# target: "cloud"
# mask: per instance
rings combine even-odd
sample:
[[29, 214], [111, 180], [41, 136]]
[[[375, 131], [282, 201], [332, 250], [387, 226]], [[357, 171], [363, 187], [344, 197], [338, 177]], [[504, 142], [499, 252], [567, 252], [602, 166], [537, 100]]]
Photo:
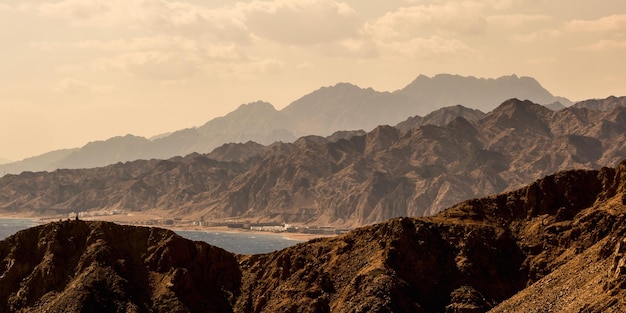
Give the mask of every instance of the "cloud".
[[340, 46], [343, 51], [343, 55], [350, 56], [354, 56], [362, 58], [370, 58], [374, 57], [379, 56], [379, 50], [371, 40], [363, 39], [348, 39], [341, 41]]
[[432, 36], [427, 38], [414, 38], [407, 41], [402, 41], [392, 42], [388, 44], [388, 49], [393, 53], [397, 53], [406, 57], [412, 58], [417, 57], [443, 57], [447, 55], [472, 55], [477, 53], [476, 51], [466, 44], [459, 40], [440, 37], [441, 36]]
[[528, 43], [537, 41], [542, 40], [551, 40], [562, 35], [563, 31], [559, 29], [544, 29], [537, 31], [526, 34], [513, 36], [517, 41]]
[[188, 38], [173, 36], [155, 36], [153, 37], [139, 37], [128, 39], [102, 40], [89, 40], [77, 42], [72, 44], [72, 47], [78, 49], [99, 51], [122, 52], [153, 51], [187, 51], [192, 52], [202, 50], [199, 40], [193, 40]]
[[219, 78], [234, 81], [242, 81], [253, 80], [261, 76], [279, 72], [284, 68], [284, 63], [279, 60], [271, 58], [254, 58], [243, 61], [215, 63], [207, 64], [205, 70], [206, 72], [219, 77]]
[[184, 55], [195, 58], [207, 60], [236, 60], [243, 57], [241, 53], [237, 51], [236, 46], [232, 43], [225, 43], [217, 41], [192, 39], [175, 36], [156, 36], [154, 37], [141, 37], [129, 39], [119, 39], [107, 41], [99, 40], [90, 40], [77, 42], [72, 45], [74, 48], [81, 49], [99, 51], [108, 51], [118, 53], [144, 52], [149, 53], [160, 53], [181, 54], [180, 57], [184, 58]]
[[448, 4], [436, 5], [423, 5], [401, 8], [397, 10], [386, 14], [380, 18], [367, 24], [366, 29], [376, 38], [381, 41], [392, 40], [398, 40], [423, 37], [421, 38], [426, 38], [432, 36], [450, 36], [469, 35], [483, 33], [486, 22], [481, 13], [481, 6], [470, 2], [459, 5]]
[[583, 50], [598, 51], [607, 51], [626, 50], [626, 41], [605, 40], [601, 40], [597, 42], [596, 43], [581, 47], [580, 49]]
[[440, 4], [444, 3], [465, 4], [479, 5], [483, 7], [487, 7], [496, 10], [504, 10], [528, 0], [470, 0], [472, 1], [465, 0], [461, 2], [454, 0], [405, 0], [404, 3], [412, 5], [418, 4], [425, 5]]
[[237, 9], [245, 15], [245, 23], [248, 29], [257, 36], [270, 40], [287, 44], [304, 45], [335, 41], [357, 37], [362, 23], [354, 10], [346, 4], [330, 0], [276, 0], [274, 1], [255, 1], [237, 6]]
[[313, 44], [356, 37], [362, 23], [353, 9], [346, 4], [332, 0], [286, 0], [238, 2], [234, 5], [210, 9], [205, 6], [189, 2], [158, 0], [63, 0], [59, 1], [43, 3], [36, 8], [41, 15], [63, 19], [76, 26], [102, 28], [151, 29], [157, 32], [187, 37], [205, 36], [228, 42], [249, 43], [252, 34], [260, 38], [288, 44]]
[[54, 91], [61, 93], [73, 95], [77, 95], [100, 94], [110, 93], [112, 91], [112, 87], [108, 86], [92, 84], [82, 81], [68, 78], [68, 79], [59, 80], [53, 88]]
[[62, 47], [62, 44], [58, 42], [46, 41], [39, 41], [35, 42], [30, 42], [29, 45], [34, 48], [45, 51], [51, 51], [56, 50], [61, 47]]
[[142, 29], [152, 30], [161, 33], [174, 34], [187, 37], [205, 36], [228, 41], [245, 42], [250, 39], [248, 31], [242, 21], [242, 16], [235, 10], [222, 8], [212, 9], [185, 2], [158, 0], [145, 1], [141, 0], [63, 0], [52, 3], [45, 3], [38, 6], [37, 10], [40, 14], [69, 21], [74, 26], [100, 28]]
[[126, 17], [119, 13], [128, 8], [128, 4], [124, 5], [122, 1], [89, 0], [85, 1], [79, 0], [64, 0], [57, 2], [46, 2], [40, 5], [37, 9], [42, 15], [67, 19], [74, 23], [82, 25], [86, 25], [90, 24], [104, 26], [109, 26], [113, 24], [117, 24]]
[[559, 61], [558, 58], [554, 57], [541, 57], [537, 58], [532, 58], [527, 60], [528, 65], [539, 66], [544, 66], [557, 63]]
[[528, 24], [534, 25], [540, 23], [546, 22], [552, 20], [552, 17], [547, 15], [535, 14], [503, 14], [501, 15], [493, 15], [486, 17], [486, 19], [490, 25], [497, 27], [522, 28], [529, 25]]
[[23, 1], [7, 1], [10, 3], [0, 3], [0, 11], [22, 12], [31, 12], [35, 10], [36, 10], [37, 5], [34, 4], [29, 2]]
[[621, 15], [614, 15], [603, 17], [599, 19], [593, 20], [575, 20], [571, 21], [566, 24], [566, 29], [570, 31], [583, 32], [601, 32], [622, 31], [626, 30], [626, 13]]
[[307, 70], [314, 69], [315, 67], [315, 65], [311, 63], [307, 62], [302, 62], [304, 63], [297, 64], [296, 67], [297, 70]]
[[228, 8], [207, 9], [207, 8], [189, 3], [179, 2], [160, 1], [151, 1], [142, 3], [141, 8], [142, 12], [140, 16], [140, 20], [152, 29], [176, 34], [180, 36], [192, 37], [203, 36], [209, 37], [224, 41], [243, 43], [247, 43], [250, 39], [250, 34], [243, 20], [243, 15], [239, 11]]
[[115, 70], [123, 72], [139, 78], [152, 80], [163, 81], [180, 80], [193, 76], [201, 71], [201, 62], [195, 56], [175, 53], [155, 52], [131, 52], [118, 55], [112, 58], [104, 58], [96, 60], [92, 63], [94, 68], [106, 71]]
[[197, 76], [211, 77], [216, 76], [232, 80], [247, 80], [258, 76], [281, 71], [284, 65], [281, 61], [271, 58], [261, 58], [241, 55], [230, 59], [224, 56], [227, 52], [218, 52], [213, 50], [206, 52], [199, 51], [194, 53], [177, 51], [168, 52], [162, 51], [139, 51], [119, 54], [113, 57], [96, 59], [90, 66], [93, 70], [104, 71], [116, 71], [128, 74], [130, 76], [147, 80], [154, 80], [166, 84], [185, 82]]
[[366, 24], [363, 31], [375, 44], [380, 53], [401, 55], [410, 58], [449, 55], [454, 54], [465, 55], [477, 53], [463, 40], [483, 33], [487, 24], [482, 12], [484, 7], [481, 3], [473, 2], [464, 2], [460, 5], [443, 3], [427, 5], [417, 5], [409, 7], [400, 8]]

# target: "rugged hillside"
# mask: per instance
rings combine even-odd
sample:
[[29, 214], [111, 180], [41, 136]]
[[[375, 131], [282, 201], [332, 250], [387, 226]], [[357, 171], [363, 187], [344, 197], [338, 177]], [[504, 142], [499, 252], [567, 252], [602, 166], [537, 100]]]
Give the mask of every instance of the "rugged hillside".
[[[242, 257], [242, 293], [248, 296], [238, 298], [236, 310], [247, 312], [484, 312], [499, 304], [494, 312], [621, 312], [626, 309], [623, 240], [626, 233], [626, 209], [624, 197], [626, 178], [626, 162], [616, 170], [607, 168], [597, 171], [580, 171], [562, 172], [539, 180], [519, 190], [482, 199], [463, 202], [434, 217], [417, 219], [399, 218], [380, 224], [364, 227], [339, 237], [308, 242], [271, 254]], [[554, 292], [546, 286], [556, 286]]]
[[342, 236], [314, 240], [272, 253], [260, 255], [233, 255], [203, 243], [187, 241], [168, 231], [95, 222], [69, 221], [52, 223], [23, 231], [0, 242], [0, 310], [27, 312], [80, 312], [103, 308], [115, 312], [384, 312], [496, 312], [621, 312], [626, 311], [626, 255], [626, 160], [617, 169], [605, 168], [598, 171], [571, 171], [554, 174], [515, 191], [460, 203], [436, 216], [425, 218], [396, 218], [382, 223], [360, 228]]
[[238, 295], [241, 275], [235, 256], [225, 251], [201, 242], [191, 242], [171, 232], [162, 229], [122, 226], [111, 223], [74, 221], [55, 222], [23, 231], [0, 242], [0, 312], [231, 312], [231, 304]]
[[277, 110], [269, 103], [260, 101], [243, 105], [227, 115], [213, 119], [199, 127], [184, 129], [149, 140], [144, 138], [130, 135], [93, 142], [65, 154], [58, 153], [48, 154], [0, 166], [0, 173], [18, 174], [23, 171], [50, 171], [60, 168], [88, 168], [141, 159], [163, 159], [195, 153], [207, 153], [224, 143], [240, 143], [251, 141], [267, 145], [278, 141], [292, 142], [299, 137], [309, 135], [327, 136], [336, 131], [364, 130], [369, 131], [379, 125], [395, 125], [410, 116], [426, 114], [443, 107], [461, 104], [471, 107], [490, 110], [505, 100], [511, 98], [529, 99], [542, 104], [547, 104], [562, 99], [554, 97], [532, 78], [509, 76], [496, 79], [484, 79], [447, 75], [440, 75], [432, 78], [422, 76], [401, 91], [393, 93], [376, 91], [370, 88], [365, 89], [348, 83], [343, 83], [321, 88], [302, 97], [281, 110]]
[[581, 108], [586, 108], [591, 110], [608, 111], [613, 109], [618, 106], [622, 107], [626, 106], [626, 97], [618, 97], [612, 96], [605, 99], [593, 99], [579, 102], [574, 105], [574, 107]]
[[430, 215], [461, 201], [518, 188], [542, 176], [561, 170], [577, 168], [597, 169], [603, 166], [613, 166], [626, 156], [626, 107], [617, 107], [611, 111], [595, 111], [577, 108], [569, 108], [555, 112], [529, 101], [509, 100], [474, 123], [459, 117], [443, 127], [427, 125], [402, 131], [391, 126], [381, 126], [366, 134], [354, 136], [332, 136], [337, 141], [315, 136], [302, 137], [293, 143], [277, 143], [263, 148], [253, 143], [223, 146], [212, 155], [194, 154], [168, 160], [139, 161], [86, 170], [61, 170], [49, 173], [27, 173], [0, 178], [0, 211], [51, 215], [80, 211], [117, 209], [127, 211], [165, 210], [173, 216], [194, 219], [240, 219], [341, 226], [348, 227], [380, 222], [396, 216], [415, 216]]
[[423, 117], [417, 116], [411, 117], [395, 126], [397, 128], [404, 131], [426, 125], [432, 125], [444, 127], [455, 119], [461, 117], [469, 121], [474, 122], [483, 118], [486, 114], [479, 110], [467, 108], [460, 105], [445, 107], [434, 111]]

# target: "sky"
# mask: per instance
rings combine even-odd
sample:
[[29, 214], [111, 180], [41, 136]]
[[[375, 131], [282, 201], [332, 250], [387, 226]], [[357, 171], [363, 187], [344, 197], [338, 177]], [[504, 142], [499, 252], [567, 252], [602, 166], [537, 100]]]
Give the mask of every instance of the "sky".
[[272, 0], [267, 1], [185, 0], [58, 0], [52, 1], [0, 0], [0, 159], [18, 160], [57, 149], [79, 147], [91, 141], [129, 134], [147, 137], [200, 125], [234, 110], [240, 105], [260, 100], [270, 102], [278, 109], [321, 87], [347, 82], [381, 91], [394, 91], [407, 85], [420, 74], [431, 76], [441, 73], [490, 78], [513, 74], [534, 77], [553, 94], [575, 100], [626, 95], [626, 3], [622, 0], [569, 1], [559, 0]]

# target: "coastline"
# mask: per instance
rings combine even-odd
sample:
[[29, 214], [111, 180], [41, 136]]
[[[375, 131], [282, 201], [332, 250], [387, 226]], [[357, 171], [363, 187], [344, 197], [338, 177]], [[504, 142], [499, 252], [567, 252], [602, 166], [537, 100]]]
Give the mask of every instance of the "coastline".
[[[174, 231], [188, 231], [207, 232], [230, 233], [255, 234], [276, 236], [291, 240], [303, 242], [314, 239], [335, 237], [338, 235], [315, 234], [296, 232], [278, 232], [262, 231], [239, 228], [232, 228], [225, 226], [201, 226], [184, 223], [177, 223], [169, 225], [165, 224], [156, 224], [150, 221], [165, 219], [163, 217], [152, 214], [135, 213], [131, 214], [124, 214], [104, 216], [88, 217], [81, 217], [80, 219], [86, 221], [104, 221], [111, 222], [123, 225], [127, 225], [145, 227], [154, 227], [166, 229]], [[61, 220], [66, 220], [67, 218], [47, 216], [45, 217], [37, 217], [26, 215], [8, 215], [0, 214], [0, 219], [30, 220], [38, 225]]]
[[163, 225], [144, 225], [147, 226], [164, 228], [176, 231], [189, 231], [208, 232], [231, 233], [257, 234], [262, 235], [269, 235], [281, 237], [291, 240], [300, 241], [306, 241], [319, 238], [324, 238], [335, 237], [336, 235], [311, 234], [292, 232], [277, 232], [259, 231], [240, 228], [230, 228], [226, 226], [176, 226], [170, 227]]

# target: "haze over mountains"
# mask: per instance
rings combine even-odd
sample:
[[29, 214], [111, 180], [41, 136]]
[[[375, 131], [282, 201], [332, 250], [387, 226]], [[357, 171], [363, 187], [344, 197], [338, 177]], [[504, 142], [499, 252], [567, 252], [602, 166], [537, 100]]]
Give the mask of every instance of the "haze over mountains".
[[[610, 111], [588, 110], [583, 105], [570, 107], [556, 112], [535, 103], [513, 99], [506, 101], [486, 115], [457, 106], [442, 109], [424, 118], [416, 117], [400, 123], [402, 127], [380, 126], [369, 132], [342, 132], [329, 137], [305, 136], [292, 143], [277, 143], [267, 146], [251, 142], [244, 144], [227, 144], [206, 155], [196, 154], [164, 160], [138, 161], [98, 168], [8, 175], [0, 179], [0, 211], [41, 216], [93, 210], [122, 210], [126, 212], [158, 210], [161, 214], [190, 219], [271, 221], [322, 225], [355, 226], [381, 222], [393, 217], [431, 215], [463, 200], [489, 195], [519, 187], [547, 174], [561, 170], [580, 168], [598, 169], [604, 166], [613, 166], [626, 157], [626, 108], [618, 104], [623, 100], [617, 97]], [[461, 114], [445, 125], [421, 124], [423, 120], [436, 121], [438, 116], [446, 123], [451, 117], [448, 113]], [[590, 106], [611, 101], [605, 99], [586, 102]], [[473, 121], [460, 116], [479, 119]]]
[[[347, 84], [323, 88], [278, 111], [265, 102], [252, 103], [200, 127], [148, 139], [129, 135], [45, 155], [58, 164], [86, 167], [0, 176], [0, 215], [66, 217], [70, 212], [149, 213], [177, 220], [234, 223], [274, 222], [359, 228], [337, 237], [312, 240], [280, 251], [259, 255], [236, 255], [201, 242], [191, 242], [163, 229], [116, 225], [108, 222], [58, 221], [19, 232], [0, 243], [0, 311], [21, 312], [65, 311], [188, 312], [529, 312], [544, 310], [559, 312], [624, 312], [626, 301], [626, 97], [588, 100], [565, 107], [560, 101], [543, 105], [528, 100], [508, 99], [486, 112], [461, 105], [448, 105], [425, 114], [402, 116], [395, 111], [412, 108], [409, 90], [438, 89], [423, 82], [393, 93], [381, 93]], [[234, 138], [204, 154], [195, 152], [179, 158], [140, 160], [87, 169], [98, 159], [142, 158], [145, 152], [167, 154], [191, 147], [198, 151], [207, 144], [206, 138]], [[514, 76], [495, 80], [478, 80], [478, 85], [491, 85], [498, 81], [535, 81]], [[469, 102], [479, 86], [467, 83]], [[394, 126], [378, 125], [377, 118], [395, 120]], [[282, 135], [285, 142], [261, 143]], [[323, 134], [294, 137], [315, 130]], [[443, 75], [452, 81], [467, 79]]]
[[365, 89], [346, 83], [321, 88], [295, 101], [281, 110], [276, 110], [271, 104], [261, 101], [243, 105], [225, 116], [213, 119], [201, 126], [182, 130], [148, 139], [132, 135], [91, 142], [81, 148], [60, 150], [0, 166], [0, 174], [7, 173], [17, 174], [23, 171], [50, 171], [60, 168], [89, 168], [139, 159], [165, 159], [175, 156], [183, 156], [194, 152], [207, 153], [225, 143], [240, 143], [251, 141], [263, 144], [270, 144], [277, 141], [292, 142], [301, 136], [310, 135], [328, 136], [338, 130], [362, 130], [369, 131], [379, 125], [394, 125], [411, 116], [428, 114], [440, 108], [460, 104], [466, 107], [488, 112], [504, 101], [511, 98], [528, 99], [540, 104], [560, 106], [572, 104], [568, 99], [553, 96], [535, 80], [529, 77], [505, 76], [495, 79], [483, 79], [442, 74], [431, 78], [421, 75], [404, 88], [393, 92], [380, 92], [369, 88]]

